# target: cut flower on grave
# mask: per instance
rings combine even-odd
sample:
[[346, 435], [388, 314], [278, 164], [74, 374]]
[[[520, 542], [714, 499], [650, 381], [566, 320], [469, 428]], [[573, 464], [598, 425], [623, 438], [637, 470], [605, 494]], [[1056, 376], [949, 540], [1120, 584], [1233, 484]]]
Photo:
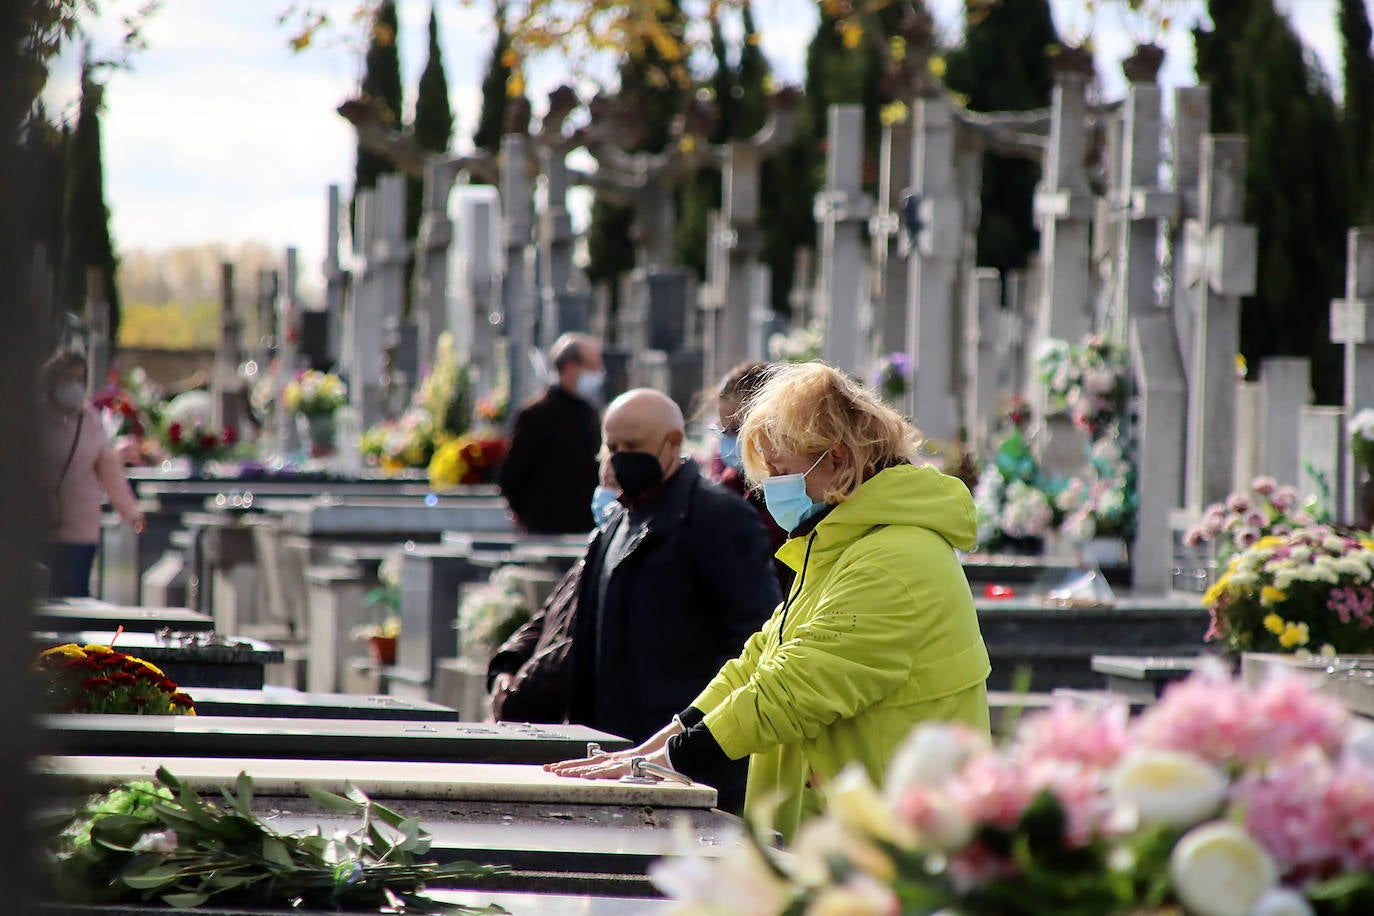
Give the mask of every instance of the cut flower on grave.
[[104, 645], [78, 645], [73, 643], [52, 647], [41, 653], [33, 666], [49, 708], [66, 713], [170, 715], [195, 715], [193, 700], [157, 666]]

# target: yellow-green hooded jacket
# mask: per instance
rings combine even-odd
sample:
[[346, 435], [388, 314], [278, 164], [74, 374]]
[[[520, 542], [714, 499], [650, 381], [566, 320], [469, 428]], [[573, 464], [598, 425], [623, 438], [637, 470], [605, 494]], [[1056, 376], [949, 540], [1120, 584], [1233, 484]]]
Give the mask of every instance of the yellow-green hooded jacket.
[[774, 826], [788, 839], [815, 805], [812, 793], [852, 760], [862, 763], [875, 783], [880, 785], [888, 759], [916, 723], [928, 720], [957, 721], [986, 731], [989, 726], [985, 681], [991, 670], [967, 580], [954, 549], [971, 549], [975, 539], [974, 508], [966, 485], [931, 468], [903, 465], [881, 471], [823, 517], [810, 534], [790, 539], [776, 556], [799, 573], [791, 596], [746, 644], [740, 657], [727, 663], [693, 703], [721, 749], [733, 760], [751, 754], [745, 808], [750, 815], [766, 817], [775, 803]]

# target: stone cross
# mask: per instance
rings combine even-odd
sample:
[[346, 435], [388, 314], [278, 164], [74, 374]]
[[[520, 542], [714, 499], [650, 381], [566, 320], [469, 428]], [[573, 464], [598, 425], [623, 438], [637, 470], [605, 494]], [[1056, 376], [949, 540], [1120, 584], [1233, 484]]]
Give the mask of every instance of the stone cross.
[[455, 349], [459, 360], [475, 366], [483, 383], [489, 382], [496, 368], [497, 333], [492, 316], [500, 313], [498, 283], [501, 259], [501, 240], [497, 237], [500, 220], [500, 194], [490, 185], [459, 185], [453, 192], [454, 244], [450, 247], [448, 272], [456, 291], [448, 300], [447, 324], [453, 334]]
[[104, 287], [104, 273], [101, 268], [93, 267], [86, 270], [87, 383], [91, 391], [105, 386], [111, 362], [110, 343], [110, 305], [105, 296]]
[[1041, 239], [1041, 264], [1037, 337], [1042, 340], [1049, 337], [1076, 343], [1091, 330], [1091, 302], [1089, 278], [1089, 235], [1093, 204], [1086, 167], [1087, 75], [1077, 72], [1058, 72], [1053, 90], [1050, 134], [1044, 161], [1042, 179], [1035, 191], [1033, 208]]
[[824, 189], [816, 195], [813, 212], [819, 229], [820, 251], [819, 313], [824, 317], [824, 357], [831, 364], [849, 373], [862, 374], [868, 367], [866, 340], [871, 323], [871, 317], [862, 313], [864, 262], [862, 228], [868, 218], [871, 205], [862, 188], [863, 138], [863, 108], [858, 105], [831, 105], [828, 112], [826, 179]]
[[326, 349], [331, 356], [337, 356], [342, 350], [340, 340], [342, 336], [344, 306], [350, 279], [349, 273], [342, 268], [339, 256], [341, 229], [341, 192], [338, 184], [327, 186], [327, 215], [325, 255], [322, 267], [325, 281], [324, 310], [327, 318]]
[[1162, 594], [1171, 590], [1173, 565], [1171, 513], [1182, 499], [1186, 395], [1182, 366], [1183, 361], [1169, 316], [1160, 310], [1135, 315], [1130, 321], [1129, 354], [1138, 400], [1138, 416], [1135, 430], [1138, 509], [1135, 538], [1131, 550], [1134, 589], [1143, 594]]
[[275, 403], [277, 407], [274, 414], [276, 445], [279, 454], [284, 456], [294, 453], [299, 447], [296, 425], [284, 407], [284, 388], [294, 375], [298, 365], [298, 354], [296, 336], [300, 318], [300, 311], [297, 299], [298, 281], [298, 260], [296, 247], [288, 247], [285, 252], [284, 276], [275, 302], [277, 335], [277, 369], [275, 383]]
[[1170, 145], [1172, 152], [1172, 179], [1175, 190], [1175, 209], [1170, 223], [1171, 248], [1174, 253], [1173, 302], [1172, 313], [1180, 349], [1185, 356], [1183, 367], [1185, 379], [1191, 380], [1192, 363], [1190, 358], [1193, 350], [1196, 319], [1196, 303], [1193, 291], [1182, 279], [1187, 253], [1186, 221], [1198, 219], [1202, 140], [1210, 124], [1210, 88], [1204, 86], [1175, 89]]
[[1201, 146], [1198, 218], [1186, 220], [1183, 281], [1190, 290], [1195, 319], [1191, 352], [1184, 355], [1190, 363], [1185, 505], [1196, 512], [1208, 504], [1226, 499], [1234, 484], [1233, 464], [1236, 448], [1236, 357], [1239, 350], [1240, 298], [1255, 292], [1256, 235], [1254, 226], [1242, 224], [1247, 139], [1242, 136], [1207, 135]]
[[239, 434], [243, 433], [242, 418], [242, 383], [237, 372], [242, 359], [241, 347], [242, 320], [238, 314], [236, 304], [233, 264], [226, 262], [221, 265], [221, 334], [212, 371], [210, 424], [234, 427]]
[[958, 328], [960, 304], [956, 296], [960, 265], [964, 252], [963, 205], [958, 189], [962, 179], [956, 164], [956, 124], [950, 104], [943, 96], [918, 97], [912, 105], [911, 190], [905, 204], [909, 230], [916, 230], [908, 261], [906, 350], [912, 361], [912, 384], [908, 385], [908, 410], [924, 434], [935, 440], [949, 441], [957, 437], [959, 422], [958, 376], [962, 342]]
[[[379, 355], [392, 346], [399, 347], [402, 339], [400, 332], [405, 291], [405, 268], [408, 255], [408, 245], [405, 233], [406, 178], [400, 174], [384, 173], [377, 178], [378, 221], [368, 256], [368, 264], [376, 285], [375, 303], [379, 307], [383, 335]], [[384, 359], [380, 409], [383, 416], [391, 416], [396, 407], [396, 401], [404, 401], [405, 378], [396, 374], [397, 369], [413, 361], [410, 352], [402, 353], [397, 349], [389, 359]], [[412, 337], [410, 341], [412, 351], [414, 342]]]
[[1156, 83], [1133, 82], [1128, 90], [1123, 117], [1119, 182], [1111, 202], [1115, 217], [1116, 247], [1113, 299], [1115, 307], [1104, 329], [1110, 339], [1125, 344], [1130, 321], [1136, 315], [1154, 311], [1157, 307], [1155, 282], [1158, 265], [1158, 238], [1161, 222], [1170, 218], [1177, 206], [1173, 190], [1161, 187], [1159, 181], [1161, 91]]
[[421, 363], [426, 365], [433, 356], [438, 336], [449, 328], [447, 305], [448, 281], [448, 252], [453, 236], [453, 225], [448, 213], [448, 201], [453, 182], [453, 172], [438, 156], [426, 159], [423, 182], [423, 209], [416, 240], [414, 313], [416, 329], [416, 343]]
[[540, 214], [538, 228], [540, 260], [540, 279], [539, 346], [546, 350], [565, 332], [587, 332], [590, 326], [591, 298], [573, 264], [573, 251], [576, 239], [567, 205], [569, 174], [565, 161], [566, 151], [560, 146], [541, 146], [538, 151], [544, 183], [544, 206]]
[[964, 328], [964, 378], [962, 386], [963, 404], [962, 415], [970, 443], [983, 443], [995, 420], [995, 401], [998, 390], [999, 372], [997, 338], [1002, 319], [1001, 299], [1002, 281], [1000, 272], [994, 269], [977, 269], [967, 289]]
[[871, 299], [874, 316], [874, 355], [903, 351], [906, 346], [908, 292], [907, 288], [908, 272], [905, 259], [910, 253], [910, 238], [901, 231], [901, 214], [910, 180], [913, 133], [910, 117], [902, 121], [884, 126], [881, 138], [876, 212], [869, 223], [871, 267]]
[[[1374, 408], [1374, 229], [1350, 229], [1347, 238], [1347, 260], [1345, 297], [1330, 304], [1331, 340], [1344, 348], [1343, 402], [1348, 423], [1360, 409]], [[1357, 490], [1358, 470], [1353, 459], [1345, 461], [1344, 478], [1339, 489], [1338, 516], [1346, 520], [1356, 519], [1355, 494]]]
[[757, 354], [750, 351], [750, 332], [754, 318], [756, 278], [753, 271], [763, 246], [763, 234], [758, 222], [759, 214], [761, 151], [751, 140], [731, 142], [727, 147], [722, 177], [723, 183], [722, 210], [712, 232], [711, 256], [716, 268], [714, 296], [704, 297], [704, 304], [709, 305], [705, 338], [707, 386], [712, 385], [732, 367]]
[[254, 358], [259, 367], [265, 369], [277, 345], [277, 332], [275, 320], [275, 309], [279, 283], [279, 275], [275, 269], [264, 267], [258, 270], [258, 292], [256, 306], [256, 319], [257, 344], [254, 350]]
[[[537, 393], [540, 380], [535, 372], [537, 357], [535, 331], [536, 294], [533, 282], [533, 211], [532, 190], [525, 164], [529, 139], [524, 134], [508, 133], [502, 139], [501, 197], [505, 253], [502, 287], [502, 310], [510, 388], [510, 405], [521, 404]], [[509, 415], [511, 424], [517, 411], [511, 409]]]

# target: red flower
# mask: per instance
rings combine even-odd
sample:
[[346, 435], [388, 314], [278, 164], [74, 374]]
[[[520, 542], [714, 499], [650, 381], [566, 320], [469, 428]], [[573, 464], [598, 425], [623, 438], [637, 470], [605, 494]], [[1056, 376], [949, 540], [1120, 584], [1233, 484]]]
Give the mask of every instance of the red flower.
[[223, 444], [226, 446], [232, 445], [235, 440], [236, 436], [234, 428], [228, 425], [223, 432]]
[[136, 678], [131, 674], [120, 672], [109, 676], [110, 680], [116, 684], [130, 686], [136, 683]]
[[171, 694], [177, 693], [178, 685], [169, 679], [164, 678], [158, 682], [157, 686], [159, 690]]
[[187, 694], [182, 692], [178, 692], [173, 694], [170, 700], [171, 705], [181, 707], [191, 708], [193, 705], [193, 699]]
[[182, 425], [178, 422], [173, 422], [168, 426], [167, 431], [169, 442], [173, 444], [179, 444], [182, 437]]
[[112, 686], [111, 678], [100, 676], [85, 678], [81, 683], [83, 688], [90, 690], [101, 690]]
[[217, 439], [213, 434], [207, 433], [202, 433], [199, 439], [200, 448], [205, 451], [213, 450], [217, 444]]

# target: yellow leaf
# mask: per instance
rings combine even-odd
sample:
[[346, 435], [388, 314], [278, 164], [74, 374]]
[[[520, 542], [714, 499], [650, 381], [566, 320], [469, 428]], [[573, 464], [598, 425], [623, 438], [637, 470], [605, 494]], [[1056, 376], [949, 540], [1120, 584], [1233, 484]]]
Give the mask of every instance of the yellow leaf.
[[880, 120], [882, 125], [887, 126], [905, 122], [909, 113], [908, 107], [902, 101], [893, 101], [883, 106], [880, 111]]
[[394, 43], [396, 35], [393, 29], [389, 26], [380, 22], [378, 22], [373, 25], [372, 36], [374, 43], [380, 47], [389, 47]]
[[843, 47], [848, 50], [852, 50], [858, 47], [862, 39], [863, 31], [862, 26], [852, 22], [842, 23], [841, 39]]
[[680, 150], [684, 153], [689, 154], [693, 152], [695, 148], [695, 139], [691, 136], [684, 136], [679, 139], [678, 144]]
[[889, 40], [889, 50], [891, 58], [894, 62], [901, 62], [905, 58], [907, 50], [907, 44], [904, 38], [899, 35], [894, 35]]
[[502, 67], [509, 68], [514, 67], [518, 61], [518, 57], [514, 51], [507, 49], [502, 55], [500, 61]]
[[506, 90], [508, 98], [517, 98], [523, 96], [525, 89], [525, 81], [521, 73], [516, 72], [511, 74], [507, 81]]
[[757, 46], [760, 44], [761, 38], [760, 34], [756, 32], [752, 32], [745, 36], [745, 43], [749, 46]]
[[307, 49], [311, 43], [311, 34], [307, 31], [291, 39], [290, 43], [292, 50], [297, 52]]
[[929, 59], [928, 64], [928, 68], [931, 74], [937, 79], [943, 80], [947, 72], [947, 61], [942, 57], [935, 56]]

